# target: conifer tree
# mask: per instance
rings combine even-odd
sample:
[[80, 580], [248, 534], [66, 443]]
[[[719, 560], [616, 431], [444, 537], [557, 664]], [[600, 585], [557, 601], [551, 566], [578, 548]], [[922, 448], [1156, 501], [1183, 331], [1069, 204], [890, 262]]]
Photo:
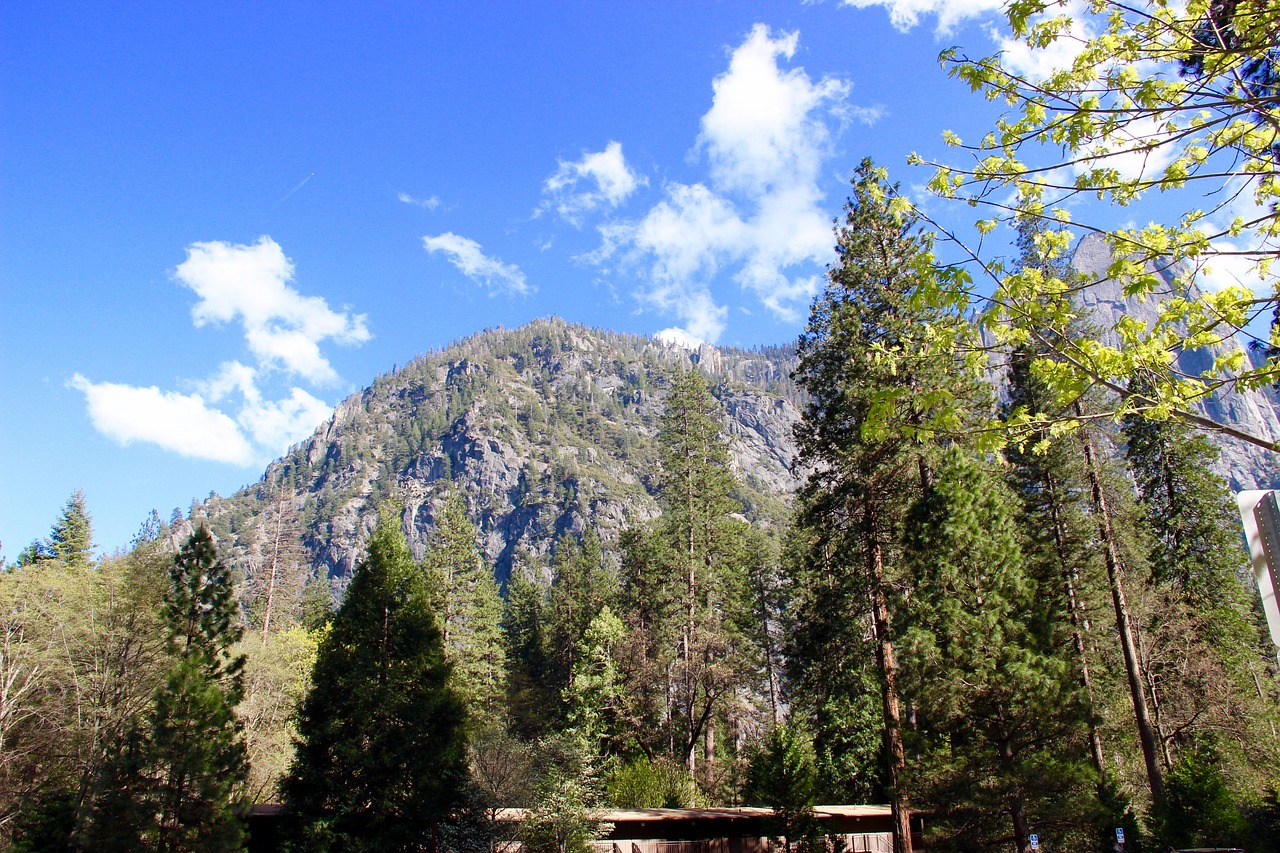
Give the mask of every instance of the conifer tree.
[[[815, 301], [807, 328], [799, 343], [800, 364], [794, 376], [811, 396], [796, 431], [801, 462], [814, 471], [801, 493], [800, 524], [811, 533], [807, 572], [834, 577], [816, 582], [840, 589], [842, 597], [861, 599], [862, 606], [849, 614], [847, 629], [817, 640], [809, 664], [826, 667], [824, 652], [849, 642], [849, 633], [861, 631], [853, 615], [868, 614], [873, 632], [882, 704], [886, 781], [894, 815], [894, 851], [911, 850], [904, 773], [906, 763], [894, 619], [907, 580], [897, 566], [902, 517], [929, 478], [929, 457], [939, 438], [962, 430], [962, 413], [987, 406], [979, 377], [983, 361], [972, 345], [975, 331], [963, 315], [963, 296], [938, 275], [926, 236], [917, 233], [916, 217], [888, 183], [884, 172], [865, 160], [859, 168], [843, 223], [837, 230], [837, 263], [829, 269], [827, 286]], [[971, 353], [959, 360], [951, 354], [969, 347]]]
[[969, 844], [990, 844], [1011, 835], [1019, 853], [1029, 851], [1032, 832], [1052, 838], [1059, 848], [1088, 844], [1091, 791], [1096, 778], [1086, 755], [1086, 709], [1070, 667], [1040, 628], [1035, 610], [1039, 589], [1024, 560], [1015, 527], [1013, 500], [996, 479], [963, 453], [952, 450], [914, 508], [907, 526], [905, 556], [915, 582], [903, 639], [904, 690], [918, 713], [918, 732], [912, 740], [918, 793], [933, 805], [933, 826]]
[[299, 713], [297, 750], [291, 773], [282, 786], [291, 849], [304, 851], [405, 851], [426, 849], [436, 824], [455, 804], [466, 776], [465, 709], [452, 685], [439, 625], [424, 576], [414, 563], [394, 512], [384, 508], [371, 539], [367, 558], [359, 564], [343, 603], [318, 651], [312, 687]]
[[811, 840], [818, 830], [814, 809], [818, 787], [817, 769], [810, 737], [795, 725], [776, 725], [758, 747], [749, 767], [743, 800], [750, 804], [770, 807], [774, 810], [773, 835], [782, 838], [785, 853], [791, 853], [797, 843]]
[[477, 532], [467, 515], [465, 500], [460, 492], [453, 492], [446, 499], [428, 547], [425, 564], [442, 631], [446, 658], [452, 666], [455, 687], [479, 726], [496, 723], [502, 715], [501, 705], [507, 681], [507, 659], [501, 629], [503, 607], [497, 584], [490, 569], [484, 564], [477, 546]]
[[243, 679], [244, 657], [231, 651], [243, 632], [230, 571], [218, 556], [212, 537], [203, 524], [192, 534], [171, 563], [165, 606], [169, 653], [174, 660], [155, 695], [146, 726], [133, 728], [103, 782], [106, 792], [96, 804], [84, 841], [90, 849], [145, 849], [161, 851], [227, 851], [243, 849], [243, 830], [235, 797], [241, 793], [249, 769], [242, 731], [234, 712], [244, 695]]
[[552, 561], [553, 577], [547, 604], [547, 637], [552, 683], [556, 689], [563, 690], [569, 685], [579, 654], [579, 650], [588, 627], [600, 612], [613, 598], [614, 579], [604, 565], [604, 556], [600, 541], [594, 532], [589, 530], [579, 542], [571, 533], [565, 533], [557, 541]]
[[88, 566], [92, 559], [92, 524], [83, 491], [78, 488], [68, 500], [51, 531], [50, 544], [53, 557], [68, 565], [79, 566]]
[[92, 563], [92, 524], [83, 491], [77, 489], [68, 500], [52, 527], [49, 538], [32, 542], [20, 552], [16, 560], [16, 565], [22, 567], [48, 560], [56, 560], [74, 568], [86, 568]]
[[[1207, 765], [1203, 756], [1208, 756], [1239, 785], [1249, 779], [1260, 785], [1254, 769], [1277, 762], [1280, 741], [1275, 734], [1277, 703], [1256, 688], [1265, 679], [1266, 659], [1260, 648], [1261, 626], [1255, 621], [1237, 573], [1246, 559], [1239, 534], [1239, 519], [1225, 481], [1211, 471], [1218, 453], [1206, 440], [1181, 422], [1127, 418], [1124, 423], [1126, 451], [1146, 520], [1155, 537], [1147, 561], [1155, 596], [1145, 627], [1146, 682], [1151, 696], [1165, 771], [1180, 767], [1179, 753], [1186, 751], [1188, 761]], [[1175, 806], [1173, 798], [1160, 806], [1163, 812]]]
[[750, 611], [742, 521], [729, 517], [742, 507], [732, 496], [736, 483], [720, 426], [721, 408], [698, 371], [683, 371], [674, 376], [659, 431], [662, 478], [658, 497], [663, 516], [648, 530], [629, 531], [624, 540], [622, 607], [633, 627], [628, 681], [636, 687], [637, 718], [646, 720], [646, 730], [636, 733], [652, 747], [665, 740], [665, 750], [688, 767], [691, 777], [703, 765], [702, 783], [709, 783], [716, 752], [715, 733], [734, 691], [748, 680], [743, 668], [746, 660], [735, 654], [744, 617]]
[[508, 727], [512, 734], [526, 741], [534, 741], [546, 734], [553, 723], [559, 722], [558, 712], [561, 699], [552, 674], [553, 664], [548, 650], [546, 616], [547, 607], [543, 588], [523, 571], [513, 569], [508, 585], [502, 626], [508, 664], [507, 701], [510, 712]]

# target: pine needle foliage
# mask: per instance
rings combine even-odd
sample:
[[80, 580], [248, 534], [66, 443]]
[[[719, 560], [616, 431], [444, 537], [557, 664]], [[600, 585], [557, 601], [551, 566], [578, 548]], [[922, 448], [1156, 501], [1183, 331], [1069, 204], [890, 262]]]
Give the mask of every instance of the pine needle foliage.
[[290, 776], [283, 784], [290, 849], [301, 851], [414, 851], [428, 849], [436, 822], [447, 814], [457, 801], [466, 777], [465, 706], [451, 684], [440, 629], [423, 572], [414, 563], [395, 513], [384, 508], [371, 540], [367, 558], [359, 564], [345, 599], [319, 649], [311, 689], [300, 711], [296, 755]]

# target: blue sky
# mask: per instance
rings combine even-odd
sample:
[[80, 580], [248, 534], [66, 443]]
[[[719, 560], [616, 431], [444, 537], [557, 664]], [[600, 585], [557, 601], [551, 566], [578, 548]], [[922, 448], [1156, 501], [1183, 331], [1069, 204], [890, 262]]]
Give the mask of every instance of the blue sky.
[[0, 549], [8, 559], [47, 530], [73, 489], [84, 489], [102, 548], [124, 546], [153, 506], [164, 515], [214, 490], [226, 494], [257, 479], [266, 463], [313, 430], [336, 403], [397, 364], [485, 327], [518, 325], [545, 316], [649, 335], [747, 346], [795, 339], [831, 252], [831, 228], [856, 163], [870, 155], [907, 186], [924, 184], [929, 174], [904, 165], [910, 151], [937, 157], [944, 128], [974, 135], [991, 123], [994, 108], [939, 69], [938, 52], [955, 43], [981, 54], [992, 50], [990, 0], [865, 0], [864, 5], [788, 2], [331, 3], [327, 2], [108, 3], [11, 0], [0, 7]]

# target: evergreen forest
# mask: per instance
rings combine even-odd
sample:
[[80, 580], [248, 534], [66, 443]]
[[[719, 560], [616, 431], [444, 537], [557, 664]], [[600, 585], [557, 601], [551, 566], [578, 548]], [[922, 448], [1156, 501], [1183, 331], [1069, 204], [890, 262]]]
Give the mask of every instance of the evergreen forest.
[[[239, 850], [247, 843], [242, 818], [251, 804], [280, 803], [288, 850], [486, 850], [515, 839], [533, 851], [582, 852], [602, 830], [602, 809], [756, 805], [774, 809], [780, 845], [819, 849], [810, 818], [814, 804], [890, 804], [897, 851], [908, 851], [921, 815], [928, 850], [1111, 851], [1122, 828], [1128, 852], [1215, 845], [1280, 851], [1280, 679], [1227, 482], [1213, 473], [1217, 447], [1178, 418], [1094, 416], [1113, 403], [1097, 388], [1062, 403], [1042, 369], [1049, 356], [1031, 338], [1000, 349], [1000, 370], [972, 315], [946, 299], [930, 236], [879, 168], [863, 163], [835, 232], [836, 254], [798, 344], [755, 353], [669, 350], [648, 359], [643, 342], [546, 320], [521, 330], [480, 333], [461, 350], [426, 355], [382, 378], [242, 493], [144, 522], [130, 549], [96, 557], [90, 506], [77, 491], [40, 540], [0, 573], [0, 839], [14, 851]], [[761, 412], [795, 410], [783, 465], [766, 466], [729, 408], [769, 431]], [[1027, 223], [1018, 242], [1020, 270], [1069, 279], [1072, 273]], [[1019, 423], [1019, 441], [991, 442], [991, 419]], [[528, 810], [519, 825], [497, 818], [510, 807]]]

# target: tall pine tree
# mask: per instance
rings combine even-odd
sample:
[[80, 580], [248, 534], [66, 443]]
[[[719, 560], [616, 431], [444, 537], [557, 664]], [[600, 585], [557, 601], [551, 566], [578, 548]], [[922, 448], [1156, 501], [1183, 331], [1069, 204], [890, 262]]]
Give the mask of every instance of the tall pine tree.
[[634, 717], [642, 723], [637, 735], [650, 751], [667, 752], [707, 786], [712, 785], [717, 752], [716, 733], [737, 690], [751, 680], [746, 659], [736, 654], [751, 607], [748, 583], [745, 522], [730, 516], [742, 508], [732, 495], [736, 484], [726, 443], [721, 434], [722, 410], [699, 371], [679, 371], [673, 379], [659, 433], [662, 478], [658, 498], [663, 515], [649, 529], [629, 531], [624, 537], [621, 606], [631, 628], [629, 660], [625, 668], [633, 689]]
[[283, 786], [290, 849], [302, 851], [412, 851], [426, 849], [438, 822], [457, 801], [466, 776], [465, 708], [451, 682], [440, 629], [425, 578], [413, 561], [395, 513], [384, 508], [370, 542], [368, 557], [358, 565], [341, 607], [319, 649], [311, 689], [299, 713], [297, 751], [291, 773]]
[[1059, 848], [1089, 845], [1092, 792], [1097, 779], [1087, 757], [1087, 709], [1068, 660], [1060, 656], [1036, 613], [1040, 590], [1019, 548], [1013, 498], [993, 475], [960, 451], [951, 451], [913, 510], [907, 527], [905, 556], [914, 581], [903, 640], [904, 691], [919, 714], [912, 752], [918, 756], [913, 772], [919, 794], [932, 804], [934, 830], [969, 845], [993, 844], [1011, 835], [1019, 853], [1029, 852], [1032, 832], [1050, 837]]
[[437, 519], [424, 564], [443, 635], [446, 658], [452, 666], [455, 687], [478, 726], [497, 725], [503, 714], [502, 706], [507, 682], [506, 650], [501, 630], [503, 604], [492, 571], [484, 563], [477, 545], [477, 533], [467, 514], [465, 500], [460, 492], [452, 492], [446, 499]]
[[[885, 173], [866, 160], [859, 166], [843, 223], [837, 230], [837, 262], [829, 269], [827, 286], [813, 304], [808, 326], [799, 343], [800, 363], [795, 376], [811, 397], [796, 431], [802, 463], [813, 471], [801, 493], [800, 523], [811, 532], [811, 550], [801, 586], [833, 585], [862, 606], [849, 614], [848, 628], [832, 635], [809, 637], [807, 659], [812, 667], [825, 667], [831, 646], [848, 644], [850, 633], [861, 634], [856, 615], [869, 616], [873, 631], [882, 711], [886, 781], [893, 809], [895, 852], [910, 851], [900, 677], [894, 638], [896, 615], [910, 583], [898, 564], [903, 515], [929, 479], [929, 458], [939, 438], [961, 431], [957, 416], [972, 404], [983, 405], [982, 358], [972, 346], [974, 331], [962, 314], [966, 305], [962, 291], [938, 276], [927, 236], [920, 234], [910, 206], [887, 181]], [[970, 351], [961, 361], [953, 353]]]
[[155, 695], [147, 726], [133, 729], [107, 775], [107, 792], [97, 801], [84, 842], [91, 849], [145, 849], [161, 851], [230, 851], [244, 848], [243, 829], [234, 797], [241, 792], [249, 770], [242, 731], [234, 712], [244, 694], [243, 678], [244, 658], [231, 650], [243, 633], [231, 573], [218, 556], [212, 537], [203, 525], [195, 531], [172, 561], [165, 604], [169, 651], [174, 661]]

